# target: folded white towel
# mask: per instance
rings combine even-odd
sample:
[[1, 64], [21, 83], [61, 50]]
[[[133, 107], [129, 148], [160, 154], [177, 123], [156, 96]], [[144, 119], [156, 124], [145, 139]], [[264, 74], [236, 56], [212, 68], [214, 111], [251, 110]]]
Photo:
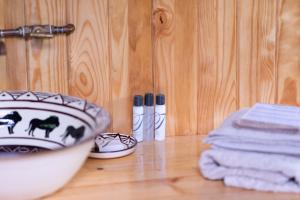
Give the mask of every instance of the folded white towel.
[[300, 132], [293, 130], [288, 130], [260, 129], [240, 127], [236, 123], [243, 115], [248, 110], [244, 109], [231, 115], [230, 117], [225, 120], [223, 124], [219, 128], [212, 131], [207, 137], [204, 141], [209, 144], [213, 145], [215, 147], [225, 148], [235, 150], [253, 151], [257, 152], [274, 153], [296, 155], [300, 155]]
[[269, 104], [257, 103], [249, 109], [240, 119], [239, 124], [244, 126], [256, 128], [271, 129], [283, 129], [287, 130], [288, 129], [296, 131], [300, 129], [300, 107], [296, 106], [281, 105], [277, 104]]
[[242, 151], [235, 151], [224, 149], [211, 149], [202, 153], [199, 163], [203, 176], [209, 179], [218, 180], [223, 179], [225, 184], [229, 186], [241, 187], [248, 189], [254, 189], [263, 191], [286, 192], [300, 192], [300, 158], [292, 156], [264, 153], [258, 153]]
[[255, 128], [243, 127], [238, 124], [248, 110], [244, 109], [231, 115], [224, 122], [220, 127], [210, 132], [204, 142], [212, 145], [212, 149], [202, 153], [199, 163], [203, 176], [209, 179], [216, 180], [223, 180], [226, 185], [264, 191], [285, 192], [300, 192], [300, 133], [299, 129], [281, 129], [270, 127], [261, 129]]

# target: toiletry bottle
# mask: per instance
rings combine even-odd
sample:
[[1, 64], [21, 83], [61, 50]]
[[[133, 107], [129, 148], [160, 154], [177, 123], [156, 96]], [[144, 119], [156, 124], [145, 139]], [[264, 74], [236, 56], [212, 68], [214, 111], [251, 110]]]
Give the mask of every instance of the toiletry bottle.
[[154, 98], [152, 93], [146, 93], [145, 96], [145, 100], [144, 98], [145, 103], [144, 108], [144, 125], [143, 123], [144, 131], [144, 141], [150, 141], [154, 140]]
[[165, 139], [166, 120], [166, 111], [165, 100], [165, 96], [162, 94], [158, 94], [156, 97], [155, 114], [155, 140], [161, 141]]
[[137, 140], [139, 142], [143, 141], [143, 118], [144, 114], [143, 101], [143, 97], [140, 95], [136, 95], [135, 97], [134, 95], [133, 112], [133, 135]]

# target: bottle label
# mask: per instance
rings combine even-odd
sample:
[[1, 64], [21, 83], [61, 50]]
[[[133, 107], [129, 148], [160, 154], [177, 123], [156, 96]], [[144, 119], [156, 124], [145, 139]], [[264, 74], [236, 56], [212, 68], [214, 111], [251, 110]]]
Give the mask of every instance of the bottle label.
[[164, 127], [161, 126], [164, 126], [165, 120], [165, 113], [157, 113], [156, 111], [155, 116], [155, 130], [157, 130]]
[[165, 138], [166, 115], [165, 106], [163, 105], [157, 105], [155, 108], [155, 140], [164, 140]]
[[133, 114], [133, 131], [135, 132], [140, 130], [141, 128], [142, 130], [143, 118], [143, 114]]
[[133, 107], [133, 128], [132, 126], [133, 131], [133, 135], [137, 140], [139, 142], [143, 141], [143, 118], [144, 114], [143, 107]]

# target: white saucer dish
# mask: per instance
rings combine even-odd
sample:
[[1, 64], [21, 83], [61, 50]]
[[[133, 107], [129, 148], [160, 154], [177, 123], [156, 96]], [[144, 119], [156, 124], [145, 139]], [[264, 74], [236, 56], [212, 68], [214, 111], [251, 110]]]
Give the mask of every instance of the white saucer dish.
[[84, 100], [75, 97], [65, 96], [57, 94], [22, 91], [14, 92], [0, 92], [0, 175], [1, 179], [0, 186], [0, 199], [36, 199], [54, 192], [66, 184], [75, 174], [80, 168], [86, 159], [94, 143], [94, 138], [96, 134], [104, 131], [109, 123], [109, 118], [107, 112], [93, 104], [88, 103]]
[[91, 152], [89, 156], [93, 158], [98, 158], [102, 159], [115, 158], [126, 156], [132, 153], [136, 150], [137, 140], [133, 137], [128, 135], [117, 133], [104, 133], [99, 135], [98, 135], [95, 140], [95, 145]]

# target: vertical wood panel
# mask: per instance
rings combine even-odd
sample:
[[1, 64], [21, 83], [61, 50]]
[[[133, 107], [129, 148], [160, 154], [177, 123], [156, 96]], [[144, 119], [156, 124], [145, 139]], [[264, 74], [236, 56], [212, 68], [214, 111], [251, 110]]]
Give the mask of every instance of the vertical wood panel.
[[197, 24], [197, 0], [193, 0], [185, 1], [176, 0], [175, 9], [176, 16], [175, 39], [175, 58], [176, 67], [175, 74], [175, 85], [168, 86], [175, 90], [175, 104], [172, 105], [176, 107], [176, 113], [174, 116], [176, 119], [176, 131], [175, 133], [184, 135], [193, 134], [197, 133], [197, 101], [198, 103], [197, 95], [198, 91], [197, 90], [197, 45], [197, 33], [198, 29]]
[[175, 6], [175, 0], [153, 0], [153, 57], [154, 77], [154, 81], [155, 91], [164, 93], [166, 95], [167, 115], [167, 119], [166, 123], [167, 127], [166, 133], [169, 135], [173, 135], [176, 133], [176, 129], [175, 125], [176, 121], [174, 114], [176, 113], [175, 106], [174, 92], [174, 88], [168, 88], [175, 83], [175, 79], [174, 75], [175, 67], [175, 62], [174, 58], [175, 54]]
[[276, 72], [275, 65], [276, 24], [276, 1], [270, 0], [237, 0], [237, 17], [238, 21], [237, 25], [238, 43], [238, 50], [239, 86], [239, 107], [247, 107], [252, 106], [255, 102], [275, 103]]
[[214, 0], [200, 0], [198, 7], [198, 25], [199, 29], [198, 34], [199, 41], [198, 68], [198, 134], [206, 134], [213, 129], [214, 125], [214, 107], [216, 86], [217, 68], [217, 9], [216, 11], [217, 2]]
[[[27, 59], [29, 72], [30, 90], [43, 91], [58, 92], [67, 94], [68, 90], [68, 76], [67, 55], [66, 36], [61, 35], [50, 39], [32, 39], [28, 41], [28, 48]], [[66, 25], [66, 2], [63, 0], [25, 0], [26, 20], [27, 24], [45, 24]]]
[[128, 0], [128, 22], [129, 46], [128, 63], [130, 67], [130, 87], [133, 94], [144, 93], [147, 91], [153, 92], [153, 81], [152, 58], [152, 54], [151, 31], [151, 0]]
[[70, 94], [88, 99], [90, 101], [102, 105], [111, 113], [111, 93], [110, 76], [108, 42], [108, 0], [69, 0], [67, 2], [68, 20], [76, 25], [76, 31], [70, 35], [68, 42], [69, 56], [69, 90]]
[[131, 95], [130, 84], [131, 86], [130, 77], [130, 67], [128, 64], [128, 54], [129, 50], [128, 43], [128, 0], [110, 0], [109, 3], [109, 27], [110, 35], [109, 33], [110, 41], [110, 58], [111, 76], [113, 112], [112, 114], [113, 118], [113, 130], [117, 132], [130, 132], [131, 125], [130, 120], [130, 99]]
[[[7, 75], [6, 68], [6, 57], [4, 53], [5, 53], [5, 45], [4, 40], [0, 40], [0, 90], [4, 90], [6, 87], [6, 73]], [[0, 29], [4, 28], [5, 26], [5, 14], [4, 16], [5, 8], [5, 0], [0, 0]]]
[[[1, 82], [3, 83], [5, 82], [2, 89], [14, 90], [18, 89], [25, 90], [27, 89], [27, 81], [28, 83], [27, 77], [26, 54], [26, 45], [24, 39], [13, 38], [5, 39], [6, 53], [6, 62], [5, 60], [6, 66], [5, 75], [1, 76]], [[4, 15], [4, 28], [14, 28], [25, 25], [25, 21], [24, 0], [5, 0], [2, 5], [4, 6], [4, 13], [0, 13]]]
[[113, 130], [117, 132], [131, 132], [131, 121], [132, 99], [134, 94], [142, 94], [148, 91], [153, 92], [152, 58], [151, 53], [152, 49], [151, 42], [151, 0], [132, 0], [128, 1], [120, 0], [109, 1], [109, 12], [110, 40], [111, 62], [112, 77], [111, 81], [112, 89], [113, 113]]
[[278, 42], [277, 46], [278, 56], [277, 60], [278, 62], [278, 99], [279, 103], [289, 104], [294, 105], [300, 105], [300, 53], [300, 34], [299, 30], [300, 24], [300, 1], [294, 0], [286, 0], [284, 1], [279, 1], [278, 18]]
[[229, 0], [225, 1], [219, 0], [217, 2], [217, 77], [217, 84], [214, 109], [214, 126], [217, 127], [229, 114], [237, 109], [237, 86], [236, 79], [237, 75], [236, 62], [236, 4], [235, 0]]
[[197, 0], [184, 1], [176, 0], [174, 1], [154, 1], [154, 13], [156, 13], [154, 31], [154, 45], [155, 91], [165, 93], [167, 100], [167, 135], [173, 135], [177, 134], [180, 135], [195, 134], [197, 131], [197, 55], [197, 5]]
[[123, 132], [131, 132], [131, 112], [133, 95], [148, 92], [165, 93], [167, 100], [167, 135], [205, 134], [218, 125], [232, 112], [241, 107], [250, 106], [256, 102], [281, 103], [300, 105], [300, 67], [299, 50], [300, 4], [298, 0], [186, 0], [40, 0], [0, 0], [0, 28], [13, 28], [27, 24], [48, 24], [63, 25], [69, 22], [75, 24], [77, 30], [67, 38], [62, 35], [49, 40], [27, 40], [27, 58], [26, 57], [26, 44], [23, 39], [11, 38], [5, 40], [7, 55], [0, 57], [0, 89], [29, 89], [66, 93], [85, 98], [100, 105], [104, 105], [112, 115], [112, 130]]

